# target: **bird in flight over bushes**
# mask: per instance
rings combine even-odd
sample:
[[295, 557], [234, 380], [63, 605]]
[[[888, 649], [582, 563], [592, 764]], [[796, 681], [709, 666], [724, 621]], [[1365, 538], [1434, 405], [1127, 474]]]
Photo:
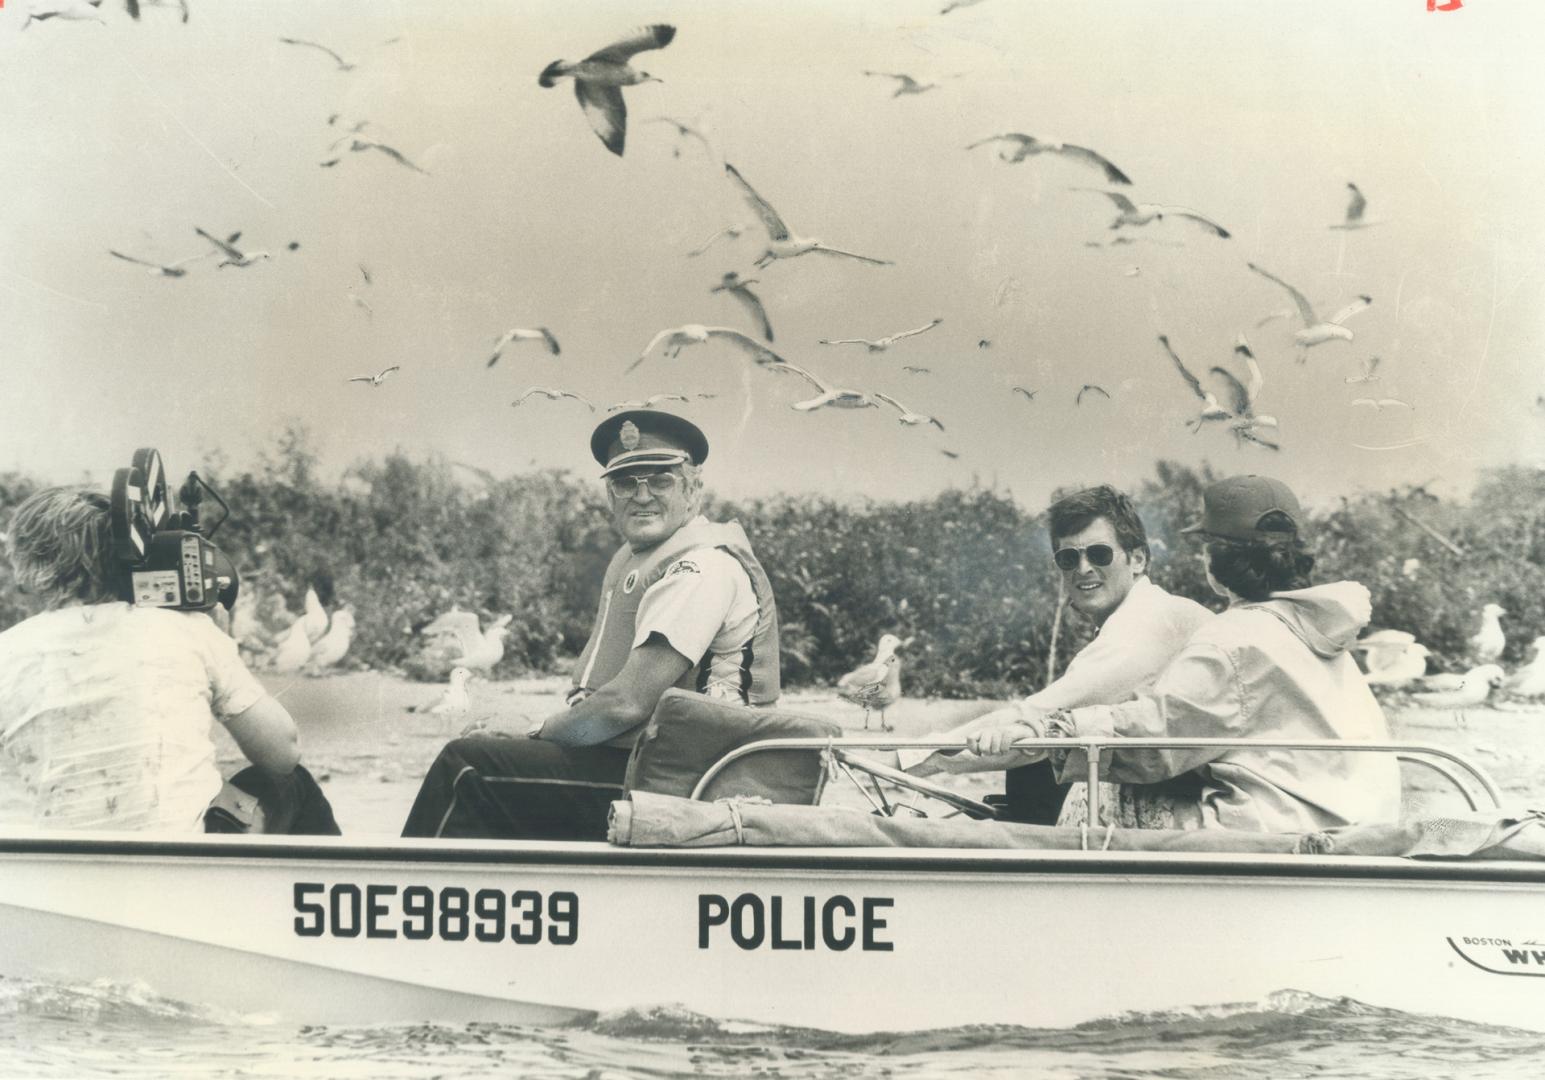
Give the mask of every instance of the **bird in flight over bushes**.
[[1255, 404], [1264, 381], [1260, 367], [1242, 332], [1237, 338], [1233, 353], [1247, 364], [1249, 376], [1249, 385], [1244, 384], [1232, 373], [1225, 368], [1214, 366], [1210, 372], [1223, 379], [1229, 387], [1232, 412], [1230, 427], [1238, 440], [1253, 442], [1273, 450], [1280, 449], [1278, 444], [1260, 435], [1257, 428], [1278, 428], [1278, 422], [1274, 416], [1255, 413]]
[[893, 407], [901, 414], [898, 418], [899, 422], [906, 426], [933, 425], [941, 431], [945, 430], [944, 426], [937, 418], [916, 412], [903, 405], [893, 397], [880, 392], [875, 392], [873, 396], [880, 401]]
[[674, 359], [686, 345], [706, 343], [711, 340], [725, 341], [735, 346], [759, 366], [772, 367], [787, 363], [783, 358], [752, 337], [734, 328], [696, 324], [686, 324], [678, 327], [664, 329], [655, 335], [624, 373], [633, 371], [657, 348], [663, 345], [663, 356]]
[[852, 344], [863, 344], [870, 353], [884, 351], [902, 339], [921, 334], [942, 323], [942, 318], [935, 318], [929, 323], [923, 326], [903, 331], [877, 339], [820, 339], [819, 343], [829, 345]]
[[349, 378], [348, 382], [359, 382], [366, 383], [374, 387], [378, 387], [394, 373], [400, 370], [400, 365], [394, 365], [384, 369], [373, 375], [362, 375]]
[[758, 324], [765, 339], [770, 342], [774, 340], [774, 334], [763, 304], [759, 297], [748, 289], [750, 285], [759, 283], [757, 279], [741, 279], [736, 271], [729, 271], [722, 275], [720, 284], [711, 288], [710, 293], [728, 292], [752, 317]]
[[999, 159], [1010, 164], [1018, 164], [1030, 156], [1049, 153], [1065, 157], [1080, 164], [1099, 169], [1110, 183], [1130, 185], [1132, 180], [1111, 161], [1095, 151], [1078, 145], [1043, 141], [1033, 136], [1017, 132], [1009, 132], [990, 136], [968, 145], [965, 149], [969, 151], [994, 142], [1004, 144], [999, 147]]
[[1169, 356], [1178, 372], [1191, 389], [1193, 393], [1202, 403], [1202, 407], [1197, 416], [1186, 423], [1194, 433], [1199, 432], [1202, 426], [1209, 422], [1233, 419], [1233, 414], [1221, 405], [1217, 398], [1211, 391], [1204, 388], [1196, 376], [1189, 371], [1173, 349], [1166, 335], [1160, 334], [1157, 339]]
[[650, 81], [663, 81], [646, 72], [633, 68], [629, 61], [640, 52], [662, 48], [672, 41], [676, 32], [675, 27], [666, 23], [646, 26], [574, 63], [556, 60], [543, 69], [538, 80], [540, 87], [551, 88], [563, 77], [574, 78], [576, 96], [588, 122], [608, 150], [619, 156], [623, 155], [626, 135], [626, 106], [621, 88]]
[[504, 351], [513, 341], [541, 340], [551, 355], [559, 355], [561, 350], [557, 340], [547, 327], [538, 327], [533, 329], [513, 328], [507, 331], [496, 340], [493, 352], [485, 366], [490, 368], [496, 364], [502, 356]]
[[1346, 320], [1366, 309], [1373, 302], [1371, 296], [1361, 295], [1328, 320], [1322, 320], [1316, 313], [1305, 296], [1294, 287], [1252, 262], [1246, 265], [1253, 271], [1286, 290], [1294, 302], [1298, 314], [1304, 325], [1294, 335], [1294, 341], [1299, 347], [1297, 359], [1300, 364], [1306, 360], [1308, 348], [1333, 340], [1352, 341], [1353, 332], [1343, 325]]
[[590, 411], [595, 412], [595, 406], [580, 394], [570, 391], [539, 386], [532, 386], [527, 389], [515, 400], [511, 402], [511, 406], [519, 406], [533, 396], [541, 396], [551, 400], [559, 400], [563, 398], [570, 398], [585, 404]]
[[1221, 238], [1227, 239], [1232, 235], [1228, 230], [1200, 213], [1184, 207], [1145, 203], [1135, 203], [1122, 193], [1095, 189], [1076, 189], [1102, 194], [1114, 203], [1119, 212], [1108, 228], [1117, 229], [1127, 226], [1142, 226], [1169, 218], [1178, 218], [1190, 221]]
[[725, 163], [725, 171], [737, 187], [746, 202], [761, 221], [769, 237], [769, 245], [754, 265], [761, 267], [776, 259], [791, 258], [815, 252], [846, 257], [878, 265], [892, 265], [889, 261], [863, 255], [829, 246], [819, 239], [798, 236], [793, 233], [776, 211], [756, 191], [731, 164]]
[[878, 404], [868, 393], [854, 389], [830, 387], [808, 371], [794, 364], [784, 363], [770, 366], [770, 370], [800, 375], [818, 390], [818, 396], [792, 403], [791, 408], [800, 411], [810, 411], [824, 407], [831, 407], [847, 409], [868, 408], [879, 408]]
[[32, 4], [28, 12], [28, 16], [21, 29], [26, 31], [33, 21], [44, 21], [55, 18], [73, 21], [95, 21], [107, 25], [97, 12], [102, 0], [45, 0], [45, 2]]

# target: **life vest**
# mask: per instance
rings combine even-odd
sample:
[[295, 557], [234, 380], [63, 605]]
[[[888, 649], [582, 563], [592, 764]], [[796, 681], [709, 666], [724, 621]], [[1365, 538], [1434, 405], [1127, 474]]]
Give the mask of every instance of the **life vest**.
[[[605, 574], [597, 614], [590, 638], [575, 667], [573, 686], [594, 692], [619, 674], [633, 646], [638, 607], [645, 592], [665, 575], [672, 564], [692, 550], [711, 547], [725, 551], [738, 561], [750, 579], [758, 607], [756, 626], [742, 652], [741, 689], [748, 704], [769, 705], [777, 700], [780, 690], [779, 627], [771, 584], [752, 550], [743, 528], [736, 522], [719, 524], [700, 520], [690, 522], [657, 546], [637, 554], [625, 543], [612, 559]], [[683, 690], [702, 692], [708, 676], [708, 656], [698, 657], [676, 685]]]

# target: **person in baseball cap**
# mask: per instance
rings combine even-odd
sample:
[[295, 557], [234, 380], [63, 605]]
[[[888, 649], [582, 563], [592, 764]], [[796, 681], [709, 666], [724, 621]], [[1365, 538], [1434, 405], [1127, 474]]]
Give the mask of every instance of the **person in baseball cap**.
[[1296, 535], [1300, 532], [1303, 514], [1297, 498], [1285, 484], [1275, 479], [1251, 474], [1227, 478], [1211, 484], [1203, 493], [1203, 515], [1200, 520], [1182, 529], [1182, 533], [1248, 542], [1264, 540], [1278, 541], [1288, 534]]

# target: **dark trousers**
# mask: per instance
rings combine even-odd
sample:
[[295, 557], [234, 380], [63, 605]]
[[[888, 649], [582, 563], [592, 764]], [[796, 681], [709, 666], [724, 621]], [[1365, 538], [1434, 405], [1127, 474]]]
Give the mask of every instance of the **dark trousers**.
[[[229, 784], [255, 798], [262, 811], [263, 825], [260, 831], [269, 834], [306, 835], [342, 835], [329, 802], [312, 774], [303, 766], [298, 765], [288, 776], [277, 777], [255, 766], [250, 766], [231, 777]], [[244, 821], [220, 806], [213, 806], [205, 813], [205, 831], [211, 833], [243, 833], [251, 831], [250, 821]]]
[[440, 751], [422, 783], [401, 835], [408, 837], [430, 837], [577, 840], [605, 840], [610, 803], [621, 796], [630, 751], [611, 747], [567, 747], [536, 739], [478, 735], [453, 740]]
[[1006, 811], [1001, 819], [1015, 822], [1042, 825], [1055, 825], [1071, 784], [1060, 784], [1056, 781], [1054, 769], [1048, 760], [1007, 769], [1005, 776]]

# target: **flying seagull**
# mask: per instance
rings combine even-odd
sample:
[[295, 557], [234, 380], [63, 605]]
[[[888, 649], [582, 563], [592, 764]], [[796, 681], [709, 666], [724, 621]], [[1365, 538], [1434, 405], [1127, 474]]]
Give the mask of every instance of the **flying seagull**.
[[1084, 384], [1077, 393], [1075, 400], [1075, 405], [1080, 405], [1085, 394], [1089, 392], [1097, 393], [1109, 399], [1111, 395], [1102, 387], [1095, 384]]
[[1280, 449], [1278, 444], [1258, 434], [1257, 428], [1278, 428], [1276, 417], [1255, 413], [1255, 404], [1264, 381], [1260, 367], [1242, 332], [1238, 337], [1234, 349], [1234, 355], [1243, 359], [1248, 369], [1249, 383], [1243, 385], [1236, 376], [1223, 367], [1215, 366], [1210, 369], [1211, 373], [1223, 379], [1229, 387], [1232, 411], [1229, 427], [1237, 440], [1254, 442], [1274, 450]]
[[1360, 397], [1354, 399], [1349, 403], [1353, 406], [1370, 406], [1376, 411], [1381, 411], [1388, 407], [1414, 408], [1411, 404], [1403, 400], [1392, 398], [1372, 398]]
[[101, 0], [53, 0], [47, 3], [34, 3], [28, 12], [28, 16], [21, 29], [26, 30], [33, 21], [44, 21], [54, 18], [75, 21], [96, 21], [105, 25], [98, 12]]
[[795, 236], [778, 214], [749, 184], [731, 164], [725, 163], [725, 170], [740, 190], [744, 199], [761, 220], [769, 236], [769, 246], [754, 264], [761, 267], [776, 259], [797, 257], [813, 251], [852, 258], [877, 265], [892, 265], [889, 261], [858, 254], [828, 246], [818, 239]]
[[241, 235], [239, 231], [222, 240], [212, 235], [199, 227], [195, 226], [196, 233], [214, 245], [226, 258], [217, 265], [217, 269], [227, 266], [247, 267], [260, 260], [272, 259], [270, 253], [261, 251], [253, 252], [244, 252], [234, 246]]
[[722, 275], [720, 284], [711, 288], [710, 293], [727, 292], [743, 306], [760, 326], [764, 338], [770, 342], [774, 340], [774, 335], [764, 306], [759, 298], [749, 290], [749, 286], [758, 283], [757, 279], [741, 279], [736, 271], [729, 271]]
[[908, 74], [864, 70], [863, 75], [870, 77], [879, 77], [897, 80], [898, 85], [891, 97], [895, 98], [905, 95], [914, 95], [923, 93], [929, 90], [939, 88], [939, 82], [921, 83]]
[[937, 418], [916, 412], [904, 406], [894, 398], [881, 392], [875, 392], [873, 396], [880, 401], [893, 407], [901, 414], [898, 419], [901, 424], [911, 426], [930, 424], [944, 432], [944, 426]]
[[884, 351], [901, 339], [923, 333], [937, 326], [942, 322], [942, 318], [935, 318], [929, 323], [920, 327], [900, 332], [878, 339], [820, 339], [819, 343], [829, 345], [852, 344], [864, 344], [870, 353]]
[[920, 374], [931, 373], [932, 369], [926, 366], [904, 365], [902, 369], [905, 372], [911, 374]]
[[539, 340], [543, 341], [548, 352], [555, 356], [560, 354], [560, 346], [553, 334], [545, 326], [532, 329], [514, 328], [507, 331], [496, 340], [493, 353], [485, 366], [490, 368], [498, 362], [506, 348], [514, 341]]
[[1113, 163], [1102, 155], [1088, 148], [1076, 145], [1042, 141], [1033, 136], [1016, 132], [1008, 132], [987, 137], [967, 146], [968, 151], [993, 142], [1000, 142], [999, 156], [1005, 163], [1016, 164], [1023, 162], [1027, 157], [1044, 153], [1052, 153], [1067, 157], [1084, 165], [1100, 169], [1109, 183], [1131, 185], [1131, 179]]
[[1347, 319], [1367, 308], [1372, 302], [1372, 298], [1365, 294], [1358, 297], [1326, 322], [1319, 318], [1306, 298], [1296, 289], [1284, 281], [1253, 263], [1246, 263], [1250, 269], [1285, 289], [1293, 300], [1304, 326], [1294, 333], [1294, 342], [1299, 345], [1298, 362], [1302, 363], [1306, 360], [1308, 348], [1336, 339], [1348, 341], [1353, 340], [1353, 332], [1342, 325]]
[[625, 401], [616, 403], [608, 407], [607, 411], [612, 412], [627, 409], [646, 409], [653, 408], [663, 401], [677, 401], [685, 403], [691, 400], [688, 396], [682, 394], [668, 393], [662, 393], [649, 396], [642, 400]]
[[532, 386], [527, 389], [515, 400], [511, 402], [511, 406], [519, 406], [533, 396], [541, 396], [551, 400], [559, 400], [565, 398], [570, 398], [585, 404], [590, 411], [595, 412], [595, 406], [580, 394], [564, 390], [538, 386]]
[[282, 43], [319, 50], [329, 56], [335, 63], [339, 71], [346, 72], [353, 70], [355, 65], [344, 60], [341, 56], [331, 49], [318, 43], [306, 40], [286, 37], [278, 38]]
[[1224, 239], [1231, 237], [1229, 231], [1197, 212], [1184, 207], [1145, 203], [1135, 203], [1122, 193], [1095, 189], [1078, 189], [1106, 195], [1115, 205], [1120, 212], [1108, 228], [1118, 229], [1124, 226], [1140, 226], [1169, 217], [1180, 218], [1191, 221]]
[[1187, 383], [1195, 395], [1202, 403], [1202, 408], [1198, 415], [1187, 423], [1194, 433], [1198, 432], [1205, 423], [1232, 419], [1233, 414], [1221, 405], [1213, 393], [1205, 389], [1195, 375], [1187, 369], [1172, 347], [1167, 336], [1160, 334], [1157, 339], [1169, 356], [1178, 372]]
[[[713, 148], [701, 131], [692, 125], [672, 117], [661, 115], [642, 118], [637, 122], [642, 124], [649, 123], [667, 123], [674, 127], [682, 139], [695, 138], [702, 144], [706, 152], [713, 157]], [[679, 157], [681, 152], [679, 145], [673, 147], [673, 157]]]
[[[356, 137], [351, 140], [348, 150], [352, 152], [359, 152], [372, 149], [379, 151], [406, 167], [425, 175], [429, 175], [427, 171], [411, 161], [399, 151], [386, 144], [371, 140], [363, 140]], [[322, 167], [333, 167], [339, 163], [340, 158], [336, 157], [320, 163]]]
[[1343, 222], [1327, 226], [1334, 230], [1352, 230], [1370, 227], [1378, 222], [1364, 221], [1363, 217], [1367, 204], [1367, 200], [1355, 183], [1348, 182], [1346, 186], [1351, 194]]
[[124, 254], [115, 250], [109, 249], [108, 253], [116, 258], [145, 267], [149, 268], [152, 274], [162, 276], [174, 278], [184, 276], [188, 271], [182, 267], [187, 263], [210, 257], [212, 252], [185, 258], [171, 264], [161, 264], [148, 261]]
[[637, 358], [624, 372], [630, 372], [638, 366], [659, 346], [664, 345], [664, 355], [669, 358], [675, 358], [686, 345], [705, 343], [712, 339], [724, 340], [736, 346], [758, 365], [776, 367], [786, 363], [784, 359], [744, 332], [728, 327], [687, 324], [678, 327], [665, 329], [656, 334]]
[[1376, 373], [1381, 363], [1381, 358], [1376, 355], [1360, 361], [1362, 370], [1360, 374], [1344, 378], [1344, 382], [1348, 384], [1361, 384], [1379, 381], [1381, 377]]
[[744, 231], [744, 226], [737, 223], [718, 230], [696, 249], [687, 253], [688, 257], [696, 257], [701, 255], [718, 240], [722, 237], [738, 238]]
[[1011, 388], [1011, 392], [1018, 393], [1025, 397], [1027, 401], [1033, 401], [1039, 390], [1032, 390], [1020, 385], [1015, 385]]
[[347, 382], [360, 382], [367, 383], [374, 387], [378, 387], [394, 373], [400, 370], [400, 365], [393, 365], [382, 370], [374, 375], [363, 375], [352, 377]]
[[769, 366], [772, 371], [796, 374], [807, 380], [818, 392], [817, 396], [792, 403], [791, 408], [800, 411], [810, 411], [824, 407], [851, 409], [879, 407], [877, 402], [867, 393], [855, 389], [830, 387], [808, 371], [794, 364], [784, 363]]
[[626, 107], [621, 88], [649, 81], [663, 81], [630, 66], [629, 60], [637, 53], [665, 47], [673, 40], [676, 30], [669, 24], [653, 24], [639, 29], [629, 36], [607, 46], [575, 64], [556, 59], [541, 72], [538, 82], [541, 87], [550, 88], [562, 77], [574, 78], [576, 96], [589, 123], [608, 150], [619, 156], [623, 155], [626, 132]]

